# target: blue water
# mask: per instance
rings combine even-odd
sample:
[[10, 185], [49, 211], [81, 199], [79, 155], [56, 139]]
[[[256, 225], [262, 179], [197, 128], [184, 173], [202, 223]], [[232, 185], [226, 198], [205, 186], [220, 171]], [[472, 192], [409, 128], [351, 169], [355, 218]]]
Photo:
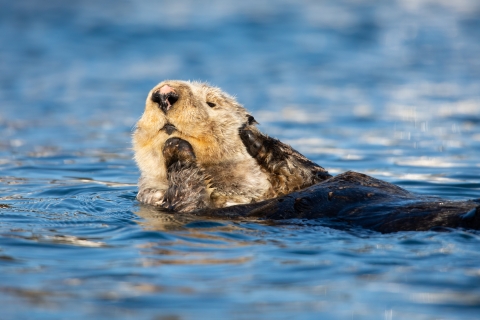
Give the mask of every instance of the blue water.
[[157, 212], [135, 201], [138, 174], [131, 149], [131, 129], [141, 114], [148, 90], [164, 79], [205, 80], [236, 96], [254, 115], [263, 131], [288, 143], [334, 174], [353, 169], [393, 183], [415, 192], [453, 199], [480, 198], [480, 6], [478, 1], [367, 1], [254, 0], [168, 1], [76, 1], [0, 0], [0, 319], [468, 319], [480, 318], [480, 234], [459, 230], [451, 233], [405, 232], [384, 235], [361, 229], [337, 230], [324, 221], [291, 221], [280, 225], [251, 221], [193, 220]]

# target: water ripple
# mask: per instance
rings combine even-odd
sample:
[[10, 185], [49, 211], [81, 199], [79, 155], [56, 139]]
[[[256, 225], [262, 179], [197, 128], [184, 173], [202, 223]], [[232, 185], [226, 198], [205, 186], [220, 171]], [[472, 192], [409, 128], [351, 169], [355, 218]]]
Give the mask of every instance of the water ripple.
[[480, 93], [479, 1], [291, 1], [211, 1], [207, 4], [192, 0], [154, 2], [149, 0], [93, 1], [0, 1], [0, 257], [0, 284], [2, 319], [107, 319], [318, 319], [477, 319], [480, 305], [479, 233], [447, 229], [425, 232], [403, 232], [384, 235], [332, 220], [228, 221], [167, 214], [135, 202], [137, 173], [131, 148], [131, 130], [142, 111], [147, 91], [162, 79], [175, 78], [206, 80], [237, 96], [261, 124], [261, 130], [292, 145], [334, 174], [355, 170], [389, 181], [415, 192], [455, 199], [479, 198], [480, 192]]

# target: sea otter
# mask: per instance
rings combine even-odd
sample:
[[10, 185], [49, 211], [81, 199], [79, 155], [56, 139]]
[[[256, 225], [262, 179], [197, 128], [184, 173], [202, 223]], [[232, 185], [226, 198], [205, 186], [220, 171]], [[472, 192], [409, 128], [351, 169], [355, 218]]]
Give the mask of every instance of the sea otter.
[[[234, 98], [219, 89], [200, 82], [172, 81], [164, 81], [153, 88], [148, 95], [144, 113], [138, 122], [133, 137], [133, 146], [135, 153], [135, 159], [141, 172], [137, 199], [142, 202], [178, 212], [186, 212], [208, 208], [217, 208], [260, 201], [295, 191], [331, 177], [326, 170], [310, 161], [287, 145], [272, 139], [277, 145], [278, 153], [275, 157], [275, 165], [267, 169], [258, 164], [263, 149], [267, 144], [258, 147], [255, 140], [249, 148], [244, 147], [244, 142], [252, 138], [254, 133], [260, 134], [255, 126], [256, 121]], [[261, 160], [268, 167], [273, 159], [266, 158]], [[259, 157], [252, 157], [252, 151]]]
[[479, 201], [454, 202], [431, 197], [421, 197], [392, 184], [356, 172], [349, 172], [333, 177], [322, 167], [309, 160], [291, 147], [259, 131], [254, 118], [231, 96], [205, 83], [170, 80], [159, 83], [148, 94], [144, 113], [138, 122], [133, 137], [135, 159], [141, 172], [137, 197], [139, 201], [170, 212], [194, 214], [221, 218], [241, 218], [252, 217], [278, 220], [296, 218], [327, 218], [384, 232], [407, 230], [425, 230], [441, 227], [461, 227], [480, 229], [480, 216]]

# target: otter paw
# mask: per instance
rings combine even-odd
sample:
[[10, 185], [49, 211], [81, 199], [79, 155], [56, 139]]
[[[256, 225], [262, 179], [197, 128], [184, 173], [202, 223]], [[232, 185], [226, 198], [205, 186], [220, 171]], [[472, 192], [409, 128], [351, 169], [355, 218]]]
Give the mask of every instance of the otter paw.
[[263, 145], [263, 140], [260, 136], [256, 135], [250, 130], [244, 129], [240, 129], [240, 137], [247, 150], [252, 157], [257, 157]]
[[152, 205], [156, 205], [156, 203], [162, 200], [164, 196], [165, 192], [164, 190], [159, 190], [151, 188], [147, 188], [145, 189], [139, 189], [136, 198], [140, 202]]
[[175, 138], [170, 138], [166, 141], [163, 149], [163, 153], [165, 160], [167, 168], [173, 164], [177, 162], [184, 163], [190, 163], [195, 162], [195, 155], [193, 149], [191, 145], [188, 141], [178, 138], [174, 137]]

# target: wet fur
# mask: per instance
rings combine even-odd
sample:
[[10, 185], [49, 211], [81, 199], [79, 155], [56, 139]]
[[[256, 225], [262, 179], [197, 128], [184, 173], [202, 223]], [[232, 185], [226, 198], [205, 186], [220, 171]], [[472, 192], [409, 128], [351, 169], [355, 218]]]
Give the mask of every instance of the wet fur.
[[[137, 124], [133, 139], [135, 158], [141, 172], [137, 199], [142, 202], [166, 208], [172, 193], [167, 193], [172, 184], [178, 180], [173, 172], [169, 172], [164, 152], [165, 142], [172, 137], [187, 141], [190, 145], [195, 156], [196, 168], [202, 169], [205, 188], [211, 190], [205, 206], [212, 208], [216, 208], [265, 200], [315, 183], [318, 179], [309, 177], [309, 172], [326, 171], [314, 164], [286, 145], [280, 144], [282, 148], [281, 153], [289, 156], [281, 159], [282, 163], [267, 167], [259, 166], [260, 156], [254, 158], [244, 144], [240, 132], [250, 131], [260, 132], [255, 128], [256, 121], [236, 100], [219, 89], [200, 82], [164, 81], [153, 88], [148, 95], [144, 113]], [[176, 96], [174, 105], [168, 111], [159, 92], [165, 84], [175, 89]], [[195, 195], [196, 189], [189, 189], [185, 187], [183, 190], [185, 199]], [[278, 162], [278, 158], [267, 163]], [[199, 204], [198, 208], [205, 207]], [[298, 170], [303, 167], [308, 169]]]
[[[151, 91], [147, 100], [145, 112], [138, 124], [134, 137], [135, 158], [142, 172], [137, 199], [172, 212], [192, 213], [206, 217], [236, 219], [257, 218], [277, 220], [290, 219], [327, 219], [345, 227], [354, 225], [382, 232], [391, 232], [413, 230], [436, 230], [443, 231], [455, 228], [480, 229], [480, 200], [460, 201], [451, 201], [413, 194], [395, 185], [355, 172], [347, 172], [332, 178], [326, 170], [309, 160], [289, 146], [260, 132], [256, 127], [254, 118], [232, 98], [215, 88], [199, 83], [168, 81], [160, 84]], [[154, 101], [156, 92], [165, 83], [174, 86], [179, 92], [178, 108], [165, 111], [166, 107]], [[212, 101], [221, 108], [215, 114], [206, 103]]]
[[257, 160], [257, 162], [268, 174], [275, 196], [281, 196], [310, 186], [332, 177], [324, 168], [314, 163], [295, 150], [290, 146], [281, 142], [262, 133], [255, 127], [250, 124], [240, 129], [240, 136], [250, 155]]

